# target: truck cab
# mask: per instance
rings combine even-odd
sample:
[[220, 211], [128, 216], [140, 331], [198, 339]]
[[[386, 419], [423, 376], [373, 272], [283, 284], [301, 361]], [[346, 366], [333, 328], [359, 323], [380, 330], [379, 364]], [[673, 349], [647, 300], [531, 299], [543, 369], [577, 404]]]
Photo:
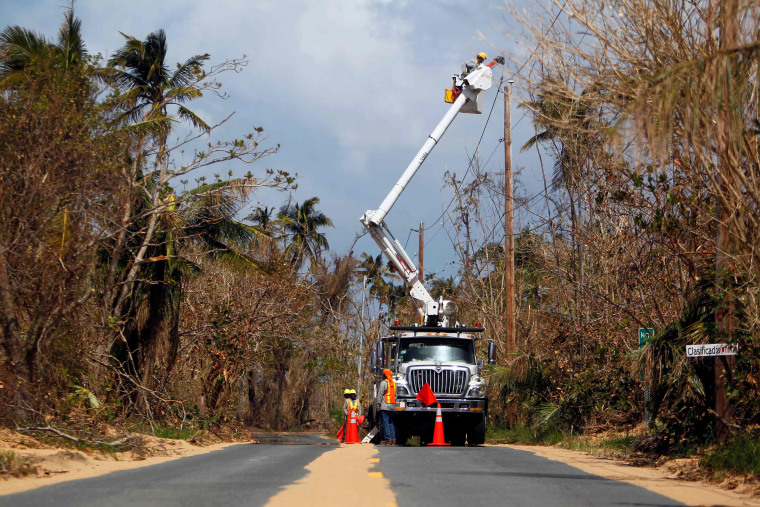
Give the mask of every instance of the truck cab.
[[[411, 436], [419, 436], [421, 445], [430, 442], [433, 434], [436, 406], [427, 407], [415, 397], [426, 382], [430, 386], [441, 407], [446, 440], [453, 445], [479, 445], [485, 442], [486, 420], [488, 405], [486, 381], [482, 376], [483, 361], [477, 361], [475, 344], [483, 328], [412, 326], [390, 326], [393, 335], [380, 339], [372, 355], [372, 363], [375, 374], [374, 389], [375, 394], [383, 378], [381, 372], [386, 368], [392, 371], [397, 385], [394, 415], [397, 443], [404, 445]], [[379, 408], [379, 401], [375, 395], [369, 411], [370, 424], [374, 424]], [[488, 348], [488, 363], [494, 363], [494, 347], [491, 341]]]

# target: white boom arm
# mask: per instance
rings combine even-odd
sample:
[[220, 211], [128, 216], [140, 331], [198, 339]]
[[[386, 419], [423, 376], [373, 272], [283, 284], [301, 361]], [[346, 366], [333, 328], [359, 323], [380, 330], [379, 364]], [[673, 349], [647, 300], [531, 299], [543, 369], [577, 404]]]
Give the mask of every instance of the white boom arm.
[[433, 131], [393, 188], [383, 201], [377, 210], [367, 210], [360, 219], [361, 222], [404, 280], [410, 290], [410, 294], [417, 302], [428, 326], [434, 323], [445, 326], [449, 325], [448, 318], [453, 312], [446, 309], [455, 309], [453, 303], [434, 300], [428, 291], [418, 279], [418, 270], [399, 242], [391, 234], [383, 221], [407, 185], [465, 104], [469, 101], [482, 104], [482, 94], [492, 86], [492, 74], [491, 67], [497, 63], [503, 63], [503, 58], [499, 57], [487, 65], [481, 65], [462, 79], [462, 92]]

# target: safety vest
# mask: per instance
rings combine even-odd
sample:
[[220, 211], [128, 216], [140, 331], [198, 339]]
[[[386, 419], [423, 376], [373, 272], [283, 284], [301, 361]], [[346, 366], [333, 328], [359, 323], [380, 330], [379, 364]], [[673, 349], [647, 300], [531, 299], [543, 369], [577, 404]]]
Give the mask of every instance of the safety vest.
[[388, 404], [395, 404], [396, 400], [396, 383], [392, 380], [386, 379], [387, 387], [386, 392], [384, 396], [384, 402]]
[[357, 400], [353, 400], [349, 398], [348, 400], [347, 398], [347, 405], [349, 413], [353, 410], [353, 411], [357, 411], [358, 410], [359, 402], [357, 398]]

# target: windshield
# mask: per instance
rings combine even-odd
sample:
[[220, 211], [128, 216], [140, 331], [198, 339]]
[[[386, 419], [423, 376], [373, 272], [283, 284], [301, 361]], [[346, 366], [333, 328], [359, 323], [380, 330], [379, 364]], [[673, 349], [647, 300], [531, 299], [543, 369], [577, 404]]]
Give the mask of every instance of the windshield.
[[475, 358], [473, 342], [470, 339], [418, 337], [400, 338], [400, 344], [399, 361], [402, 363], [420, 361], [453, 361], [471, 364], [475, 364]]

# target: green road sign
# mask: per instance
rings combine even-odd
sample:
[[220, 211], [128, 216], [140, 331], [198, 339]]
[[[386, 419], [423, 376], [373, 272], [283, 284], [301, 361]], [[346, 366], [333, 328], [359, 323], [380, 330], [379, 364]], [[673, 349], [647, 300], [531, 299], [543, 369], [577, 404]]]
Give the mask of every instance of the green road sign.
[[639, 342], [639, 348], [641, 348], [645, 345], [650, 343], [652, 341], [654, 334], [654, 328], [639, 328], [638, 332]]
[[[641, 376], [641, 380], [644, 384], [644, 391], [645, 411], [644, 416], [645, 428], [649, 428], [651, 425], [651, 413], [649, 408], [650, 398], [650, 389], [647, 381], [646, 383], [643, 369], [640, 374]], [[654, 336], [654, 328], [639, 328], [638, 332], [639, 342], [639, 347], [640, 349], [651, 342]]]

